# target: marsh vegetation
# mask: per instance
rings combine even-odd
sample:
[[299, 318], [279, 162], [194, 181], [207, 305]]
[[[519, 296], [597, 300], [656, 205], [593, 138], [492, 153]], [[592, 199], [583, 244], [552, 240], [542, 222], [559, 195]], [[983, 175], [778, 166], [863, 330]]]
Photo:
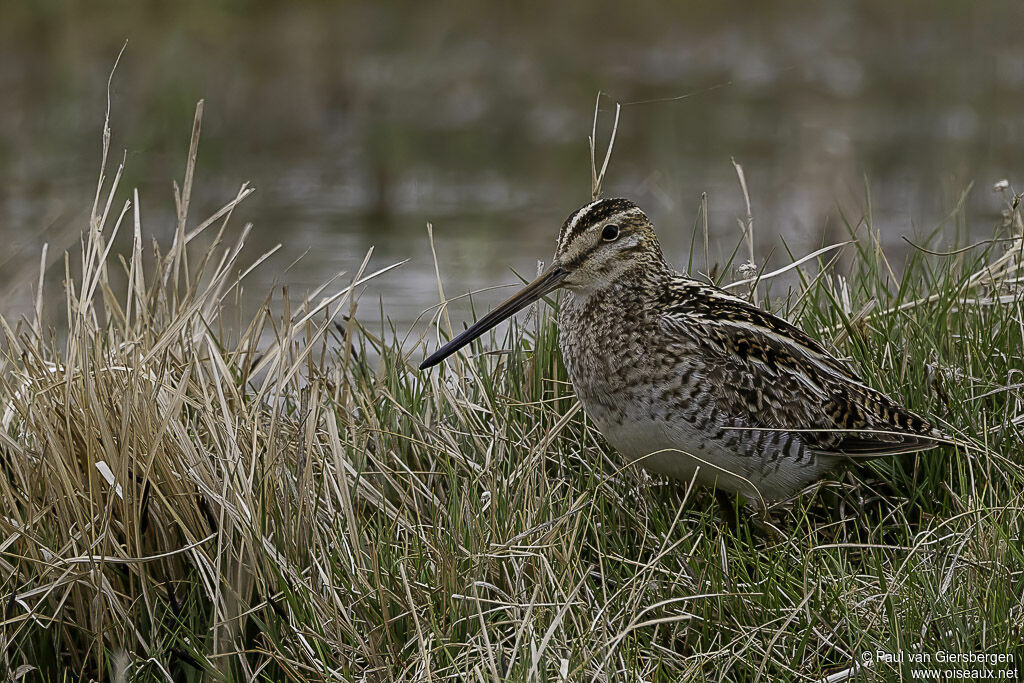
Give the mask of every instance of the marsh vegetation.
[[[212, 216], [197, 218], [190, 209], [199, 127], [198, 113], [187, 169], [177, 192], [175, 237], [162, 245], [150, 240], [145, 215], [109, 159], [79, 248], [63, 260], [64, 300], [38, 296], [33, 316], [1, 320], [0, 393], [0, 585], [4, 608], [0, 639], [3, 668], [31, 679], [199, 680], [210, 673], [230, 679], [311, 680], [791, 680], [898, 679], [898, 665], [857, 670], [863, 651], [1017, 652], [1022, 638], [1024, 442], [1024, 257], [1018, 197], [1006, 187], [1006, 217], [983, 244], [965, 244], [968, 217], [958, 204], [947, 223], [899, 265], [888, 262], [869, 214], [846, 222], [842, 267], [831, 251], [798, 264], [791, 287], [770, 278], [755, 283], [762, 305], [787, 316], [861, 370], [866, 380], [942, 426], [959, 445], [843, 471], [772, 517], [776, 535], [748, 523], [730, 531], [707, 493], [624, 467], [579, 409], [559, 358], [552, 311], [544, 306], [427, 375], [414, 370], [428, 342], [390, 326], [376, 305], [359, 306], [360, 283], [398, 273], [369, 262], [298, 301], [270, 290], [255, 312], [233, 303], [252, 269], [271, 267], [231, 219], [245, 186]], [[433, 333], [444, 339], [458, 323], [435, 309]], [[441, 301], [446, 253], [435, 253]], [[116, 232], [131, 237], [128, 251], [113, 250]], [[699, 219], [693, 257], [700, 262]]]

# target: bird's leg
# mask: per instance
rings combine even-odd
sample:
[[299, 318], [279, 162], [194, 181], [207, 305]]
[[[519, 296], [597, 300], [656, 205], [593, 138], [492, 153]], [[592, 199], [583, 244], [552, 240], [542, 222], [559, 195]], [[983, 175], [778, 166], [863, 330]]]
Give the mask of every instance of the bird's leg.
[[715, 497], [718, 504], [720, 516], [725, 524], [734, 534], [738, 534], [741, 522], [745, 521], [759, 534], [768, 539], [775, 541], [784, 541], [787, 535], [772, 521], [771, 510], [781, 510], [777, 507], [764, 505], [754, 501], [744, 506], [740, 504], [738, 496], [731, 495], [720, 489], [715, 489]]
[[715, 497], [718, 504], [720, 516], [725, 524], [734, 534], [738, 532], [740, 521], [740, 513], [737, 499], [721, 489], [715, 488]]

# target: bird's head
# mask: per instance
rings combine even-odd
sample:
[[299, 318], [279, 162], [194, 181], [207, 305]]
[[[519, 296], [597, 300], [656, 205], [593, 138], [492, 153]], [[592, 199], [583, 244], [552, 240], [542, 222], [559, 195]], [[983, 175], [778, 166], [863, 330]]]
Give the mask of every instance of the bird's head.
[[644, 212], [630, 200], [622, 198], [599, 199], [580, 208], [566, 219], [560, 231], [552, 269], [559, 269], [565, 273], [560, 285], [578, 294], [587, 294], [601, 290], [621, 279], [624, 274], [664, 264], [661, 250], [651, 222]]
[[623, 198], [612, 198], [593, 201], [572, 213], [561, 226], [554, 259], [550, 267], [537, 278], [426, 359], [419, 368], [424, 369], [435, 365], [523, 308], [563, 286], [576, 294], [586, 296], [614, 284], [630, 273], [638, 273], [647, 269], [664, 267], [663, 256], [651, 222], [641, 209], [631, 201]]

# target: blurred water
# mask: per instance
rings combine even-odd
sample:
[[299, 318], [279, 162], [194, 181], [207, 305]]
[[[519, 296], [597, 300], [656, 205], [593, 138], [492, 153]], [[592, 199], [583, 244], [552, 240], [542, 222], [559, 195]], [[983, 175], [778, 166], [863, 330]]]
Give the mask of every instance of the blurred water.
[[[625, 105], [605, 192], [633, 197], [654, 217], [671, 258], [683, 266], [702, 191], [709, 194], [712, 259], [725, 261], [736, 244], [743, 203], [730, 157], [744, 164], [750, 189], [759, 257], [784, 262], [783, 240], [796, 254], [843, 236], [842, 217], [856, 221], [870, 208], [887, 250], [898, 259], [905, 246], [899, 235], [923, 237], [939, 226], [972, 180], [969, 229], [987, 237], [1003, 200], [989, 189], [1004, 176], [1020, 186], [1024, 143], [1024, 5], [1018, 2], [695, 3], [670, 9], [652, 2], [493, 5], [373, 2], [283, 4], [239, 0], [227, 3], [3, 3], [0, 16], [0, 228], [8, 246], [0, 255], [0, 291], [7, 294], [3, 312], [24, 310], [44, 240], [55, 263], [79, 236], [94, 189], [107, 74], [124, 39], [130, 42], [113, 82], [113, 149], [126, 151], [125, 192], [139, 186], [145, 223], [165, 240], [173, 230], [172, 178], [181, 178], [195, 100], [207, 100], [193, 216], [214, 210], [248, 179], [258, 190], [236, 213], [236, 225], [255, 223], [251, 259], [280, 241], [284, 250], [246, 288], [258, 300], [276, 282], [299, 294], [340, 270], [354, 271], [371, 245], [376, 266], [411, 257], [410, 263], [371, 286], [362, 304], [372, 318], [377, 297], [401, 329], [438, 298], [425, 224], [433, 222], [447, 294], [516, 281], [511, 269], [532, 275], [537, 259], [549, 259], [560, 221], [590, 195], [586, 137], [598, 88]], [[59, 296], [63, 266], [52, 267], [48, 296]], [[476, 297], [484, 307], [508, 292], [499, 289]]]

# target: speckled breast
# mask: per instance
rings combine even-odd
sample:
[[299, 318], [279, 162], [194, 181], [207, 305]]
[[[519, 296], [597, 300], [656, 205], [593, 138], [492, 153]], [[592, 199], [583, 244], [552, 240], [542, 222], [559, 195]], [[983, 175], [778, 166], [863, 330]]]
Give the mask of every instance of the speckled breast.
[[[616, 448], [629, 454], [636, 454], [652, 446], [665, 447], [658, 425], [665, 423], [677, 424], [688, 411], [691, 422], [698, 407], [693, 402], [702, 372], [694, 363], [695, 359], [678, 353], [678, 347], [666, 345], [656, 317], [639, 302], [630, 300], [628, 292], [611, 292], [607, 295], [584, 298], [569, 294], [563, 298], [559, 311], [560, 343], [565, 364], [578, 396], [594, 422]], [[631, 435], [629, 440], [615, 438], [619, 433]], [[640, 435], [650, 438], [637, 439], [637, 429], [641, 429]]]

